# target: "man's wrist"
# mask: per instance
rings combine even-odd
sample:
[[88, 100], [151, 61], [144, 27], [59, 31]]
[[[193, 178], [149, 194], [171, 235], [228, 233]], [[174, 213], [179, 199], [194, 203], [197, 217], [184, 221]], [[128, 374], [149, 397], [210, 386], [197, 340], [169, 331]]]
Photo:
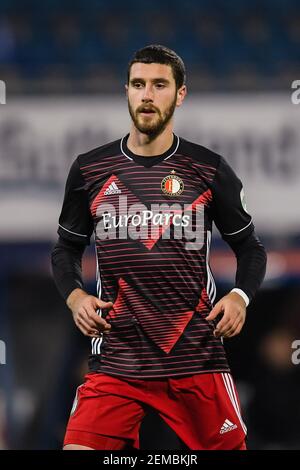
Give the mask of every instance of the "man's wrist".
[[246, 293], [241, 289], [237, 288], [233, 288], [230, 292], [234, 292], [240, 295], [243, 299], [246, 305], [247, 308], [248, 304], [249, 306], [250, 300]]
[[72, 310], [73, 310], [74, 303], [80, 298], [89, 294], [83, 290], [79, 288], [75, 288], [69, 295], [66, 301], [67, 306]]

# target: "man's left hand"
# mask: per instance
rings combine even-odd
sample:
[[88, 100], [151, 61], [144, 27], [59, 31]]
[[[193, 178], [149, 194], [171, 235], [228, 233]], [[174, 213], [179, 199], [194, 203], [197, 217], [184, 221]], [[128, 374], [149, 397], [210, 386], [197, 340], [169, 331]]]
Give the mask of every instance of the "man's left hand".
[[246, 316], [246, 305], [244, 300], [239, 294], [235, 292], [231, 292], [219, 300], [206, 318], [207, 322], [208, 321], [214, 320], [220, 313], [224, 313], [221, 319], [217, 324], [216, 328], [214, 332], [215, 337], [232, 337], [239, 334], [245, 322]]

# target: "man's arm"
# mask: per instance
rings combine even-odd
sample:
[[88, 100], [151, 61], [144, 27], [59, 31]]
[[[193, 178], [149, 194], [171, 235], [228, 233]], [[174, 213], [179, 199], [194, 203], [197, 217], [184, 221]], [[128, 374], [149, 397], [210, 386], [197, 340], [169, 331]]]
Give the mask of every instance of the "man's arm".
[[235, 289], [233, 290], [239, 289], [245, 293], [248, 299], [247, 306], [254, 297], [260, 286], [264, 278], [266, 270], [266, 265], [267, 257], [265, 249], [263, 245], [253, 229], [253, 232], [241, 240], [235, 240], [225, 239], [235, 254], [237, 260], [237, 264], [235, 284]]
[[58, 290], [61, 295], [66, 301], [73, 290], [78, 289], [83, 289], [82, 272], [82, 257], [85, 250], [85, 245], [69, 241], [59, 236], [59, 238], [53, 249], [51, 254], [52, 270], [55, 283]]
[[255, 234], [252, 218], [246, 208], [244, 192], [242, 183], [232, 169], [221, 156], [212, 186], [212, 211], [213, 219], [223, 238], [230, 246], [236, 255], [237, 261], [236, 283], [234, 289], [217, 303], [206, 318], [209, 321], [215, 319], [219, 314], [223, 313], [222, 319], [218, 323], [214, 332], [215, 336], [231, 337], [237, 335], [241, 330], [244, 324], [246, 316], [246, 308], [257, 291], [263, 280], [266, 268], [266, 253], [263, 246]]
[[63, 203], [59, 221], [58, 233], [59, 239], [52, 252], [52, 266], [54, 279], [58, 289], [72, 312], [75, 323], [82, 332], [86, 335], [94, 337], [99, 335], [99, 332], [108, 332], [110, 328], [109, 324], [96, 313], [99, 308], [111, 308], [112, 302], [104, 302], [96, 297], [90, 295], [84, 291], [82, 279], [81, 262], [85, 247], [90, 243], [90, 238], [93, 232], [93, 220], [90, 211], [87, 185], [82, 175], [78, 157], [73, 163], [70, 169], [66, 183]]
[[223, 313], [222, 319], [218, 323], [214, 333], [217, 336], [231, 337], [239, 334], [245, 322], [246, 316], [246, 308], [256, 293], [262, 282], [265, 275], [267, 258], [265, 249], [253, 230], [253, 232], [242, 239], [236, 240], [225, 239], [235, 253], [237, 261], [237, 265], [235, 287], [232, 291], [221, 299], [214, 307], [206, 319], [211, 320], [215, 319], [220, 313]]
[[74, 321], [78, 328], [87, 336], [98, 337], [101, 332], [108, 333], [111, 327], [107, 322], [96, 313], [98, 308], [109, 309], [113, 305], [112, 302], [105, 302], [94, 296], [88, 294], [83, 288], [81, 263], [83, 254], [86, 246], [60, 237], [53, 249], [51, 258], [53, 275], [57, 288], [72, 312]]

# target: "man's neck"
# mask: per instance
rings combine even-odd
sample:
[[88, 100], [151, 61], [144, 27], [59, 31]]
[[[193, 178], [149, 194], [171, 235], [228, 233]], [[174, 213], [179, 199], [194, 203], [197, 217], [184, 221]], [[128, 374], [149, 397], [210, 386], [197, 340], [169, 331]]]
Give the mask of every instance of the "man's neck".
[[164, 153], [172, 146], [173, 140], [173, 130], [172, 126], [167, 126], [162, 133], [152, 140], [148, 135], [139, 132], [133, 125], [127, 141], [127, 146], [130, 151], [137, 155], [144, 156], [155, 156], [160, 155]]

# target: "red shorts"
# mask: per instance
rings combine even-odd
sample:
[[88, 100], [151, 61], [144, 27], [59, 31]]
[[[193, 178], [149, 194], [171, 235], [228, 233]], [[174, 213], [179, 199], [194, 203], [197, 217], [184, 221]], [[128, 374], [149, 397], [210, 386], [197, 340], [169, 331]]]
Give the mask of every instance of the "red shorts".
[[241, 417], [239, 402], [236, 390], [231, 375], [227, 373], [211, 373], [191, 375], [183, 377], [173, 377], [158, 379], [143, 379], [119, 378], [100, 373], [90, 373], [85, 376], [85, 382], [77, 390], [63, 445], [72, 444], [82, 445], [98, 450], [124, 449], [128, 445], [139, 449], [139, 428], [149, 406], [155, 409], [168, 426], [172, 429], [188, 448], [192, 450], [232, 449], [245, 449], [245, 443], [246, 428]]

